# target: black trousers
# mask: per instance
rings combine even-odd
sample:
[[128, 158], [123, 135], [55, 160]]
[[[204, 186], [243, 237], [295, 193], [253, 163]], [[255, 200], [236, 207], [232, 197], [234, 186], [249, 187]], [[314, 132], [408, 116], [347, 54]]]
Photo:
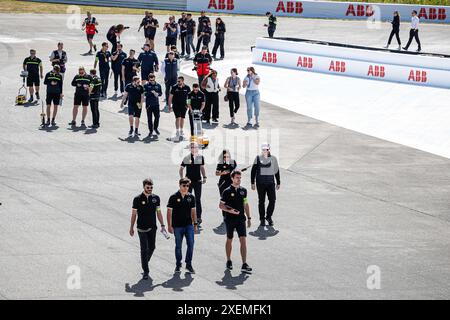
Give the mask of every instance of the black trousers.
[[220, 47], [220, 57], [223, 58], [224, 58], [225, 54], [224, 45], [224, 36], [216, 36], [215, 39], [215, 41], [212, 52], [212, 55], [215, 56], [219, 47]]
[[145, 274], [149, 274], [149, 269], [148, 264], [152, 256], [155, 249], [156, 231], [156, 226], [149, 231], [147, 232], [142, 232], [138, 231], [139, 241], [140, 239], [140, 244], [141, 262], [142, 268]]
[[196, 48], [196, 52], [199, 52], [200, 51], [200, 47], [202, 42], [202, 38], [204, 37], [200, 37], [200, 35], [201, 34], [197, 33], [197, 41]]
[[[146, 107], [147, 115], [147, 119], [149, 131], [151, 134], [154, 130], [158, 129], [160, 116], [160, 110], [159, 105], [155, 105], [157, 106], [148, 106]], [[154, 117], [154, 122], [153, 119], [153, 115]]]
[[276, 27], [268, 27], [268, 34], [270, 38], [273, 38], [274, 32], [275, 34]]
[[392, 39], [395, 34], [399, 47], [401, 44], [401, 43], [399, 35], [399, 30], [395, 30], [393, 29], [390, 34], [388, 41], [388, 43], [386, 44], [390, 45]]
[[195, 181], [195, 183], [192, 179], [189, 189], [189, 191], [191, 194], [193, 189], [196, 201], [196, 210], [197, 218], [201, 218], [202, 214], [201, 196], [202, 194], [202, 182], [200, 181]]
[[415, 29], [410, 29], [410, 33], [408, 42], [407, 43], [405, 48], [408, 49], [413, 39], [413, 37], [416, 41], [418, 45], [418, 50], [421, 50], [421, 45], [418, 34], [418, 29], [414, 30]]
[[182, 51], [181, 54], [182, 56], [185, 55], [186, 43], [186, 32], [180, 34], [181, 46]]
[[107, 89], [108, 88], [109, 78], [110, 68], [100, 68], [100, 78], [102, 83], [102, 87], [101, 92], [106, 95]]
[[169, 103], [169, 97], [172, 86], [173, 86], [177, 83], [177, 79], [173, 80], [165, 80], [165, 93], [166, 105], [170, 104]]
[[122, 75], [121, 70], [117, 70], [119, 71], [113, 69], [114, 77], [114, 90], [117, 91], [119, 90], [119, 81], [120, 83], [120, 92], [123, 93], [124, 91], [124, 86], [123, 79]]
[[212, 118], [214, 119], [218, 119], [219, 117], [219, 93], [217, 92], [210, 92], [204, 91], [206, 95], [206, 101], [204, 110], [203, 115], [203, 119], [209, 121], [211, 118], [211, 110], [212, 112]]
[[116, 52], [117, 50], [117, 46], [118, 42], [116, 37], [112, 37], [114, 38], [107, 39], [111, 42], [112, 46], [110, 53], [111, 52]]
[[237, 112], [240, 106], [240, 100], [239, 93], [237, 92], [227, 92], [229, 107], [230, 113], [230, 117], [233, 118], [235, 113]]
[[[262, 184], [261, 182], [256, 184], [258, 195], [258, 205], [260, 220], [268, 219], [272, 217], [275, 207], [276, 196], [275, 183]], [[266, 211], [265, 204], [265, 200], [267, 194], [269, 203]]]
[[100, 114], [99, 113], [99, 100], [95, 98], [96, 99], [90, 99], [90, 106], [92, 114], [93, 124], [94, 125], [99, 125]]

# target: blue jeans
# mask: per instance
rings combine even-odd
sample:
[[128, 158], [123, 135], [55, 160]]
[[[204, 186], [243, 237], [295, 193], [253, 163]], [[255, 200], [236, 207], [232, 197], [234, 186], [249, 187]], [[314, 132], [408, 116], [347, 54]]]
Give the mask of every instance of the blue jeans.
[[245, 97], [247, 105], [247, 111], [248, 123], [250, 123], [252, 118], [253, 118], [253, 108], [256, 122], [258, 122], [260, 107], [260, 95], [259, 90], [247, 90], [245, 94]]
[[175, 239], [176, 247], [175, 245], [176, 266], [181, 267], [182, 255], [182, 245], [183, 237], [186, 237], [187, 249], [185, 261], [187, 265], [191, 265], [192, 261], [194, 245], [194, 225], [189, 225], [184, 227], [175, 227], [174, 230]]

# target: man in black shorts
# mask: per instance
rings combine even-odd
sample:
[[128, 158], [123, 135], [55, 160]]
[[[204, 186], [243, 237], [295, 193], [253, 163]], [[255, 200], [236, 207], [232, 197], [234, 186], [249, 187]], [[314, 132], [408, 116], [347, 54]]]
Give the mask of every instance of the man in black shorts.
[[138, 33], [143, 26], [144, 28], [144, 34], [146, 39], [146, 43], [150, 45], [150, 49], [154, 50], [154, 40], [156, 32], [156, 29], [160, 27], [159, 26], [158, 20], [153, 18], [153, 16], [152, 12], [145, 11], [145, 16], [142, 21], [138, 29]]
[[231, 259], [232, 243], [233, 235], [235, 229], [237, 232], [239, 237], [241, 249], [242, 265], [241, 272], [247, 273], [251, 273], [252, 270], [247, 263], [246, 226], [245, 222], [247, 217], [247, 227], [250, 228], [251, 224], [251, 220], [250, 211], [247, 198], [247, 191], [244, 187], [240, 187], [242, 174], [240, 170], [235, 170], [231, 173], [232, 185], [223, 191], [219, 207], [225, 213], [225, 222], [227, 231], [226, 250], [226, 254], [227, 260], [226, 267], [229, 271], [233, 268]]
[[43, 72], [42, 61], [36, 55], [36, 50], [32, 49], [30, 51], [30, 56], [24, 59], [23, 64], [23, 70], [28, 72], [28, 76], [26, 80], [27, 86], [29, 89], [30, 97], [28, 101], [29, 103], [33, 103], [33, 95], [36, 91], [36, 99], [39, 100], [40, 98], [39, 93], [40, 79], [43, 79]]
[[152, 193], [153, 189], [153, 182], [151, 178], [143, 180], [143, 192], [134, 198], [132, 207], [131, 222], [129, 233], [133, 238], [134, 232], [134, 226], [137, 219], [137, 229], [140, 242], [141, 263], [143, 271], [143, 279], [147, 280], [149, 276], [149, 267], [148, 265], [155, 249], [156, 235], [157, 228], [156, 217], [157, 217], [161, 227], [161, 232], [165, 232], [165, 227], [160, 207], [160, 200], [159, 196]]
[[171, 46], [176, 46], [177, 39], [178, 33], [178, 25], [175, 20], [175, 16], [170, 16], [169, 18], [169, 22], [165, 23], [164, 26], [163, 31], [167, 31], [166, 38], [166, 42], [167, 52], [171, 52], [170, 51]]
[[189, 86], [184, 83], [184, 77], [180, 76], [177, 80], [177, 84], [172, 87], [169, 97], [169, 112], [172, 112], [172, 108], [175, 115], [176, 120], [175, 124], [176, 128], [176, 136], [173, 138], [169, 138], [169, 140], [176, 141], [182, 141], [184, 134], [183, 132], [185, 115], [187, 110], [187, 97], [190, 90]]
[[136, 139], [140, 135], [138, 131], [139, 125], [139, 121], [141, 114], [144, 101], [144, 88], [140, 83], [140, 79], [138, 76], [134, 76], [132, 82], [126, 86], [125, 90], [121, 104], [121, 108], [123, 108], [124, 101], [128, 98], [128, 110], [130, 129], [128, 134], [129, 138], [133, 136], [133, 117], [134, 119], [134, 136]]
[[72, 121], [68, 124], [75, 127], [76, 123], [76, 119], [78, 112], [78, 108], [81, 104], [83, 108], [82, 111], [82, 117], [81, 126], [85, 126], [85, 120], [87, 113], [87, 108], [89, 104], [92, 78], [91, 76], [87, 74], [84, 67], [79, 67], [79, 72], [74, 78], [71, 83], [76, 89], [74, 97], [73, 116]]
[[63, 81], [62, 77], [59, 72], [60, 72], [60, 66], [58, 65], [53, 66], [53, 70], [47, 73], [44, 80], [44, 83], [47, 87], [46, 103], [47, 107], [47, 121], [45, 125], [48, 126], [50, 125], [51, 106], [52, 102], [54, 107], [53, 111], [53, 115], [51, 118], [51, 125], [54, 126], [56, 125], [55, 120], [58, 108], [60, 104], [60, 100], [63, 96]]
[[195, 83], [194, 82], [192, 90], [188, 95], [187, 103], [188, 105], [189, 112], [190, 132], [192, 137], [194, 134], [193, 110], [200, 110], [202, 113], [205, 106], [205, 94], [201, 91], [200, 90], [199, 84]]

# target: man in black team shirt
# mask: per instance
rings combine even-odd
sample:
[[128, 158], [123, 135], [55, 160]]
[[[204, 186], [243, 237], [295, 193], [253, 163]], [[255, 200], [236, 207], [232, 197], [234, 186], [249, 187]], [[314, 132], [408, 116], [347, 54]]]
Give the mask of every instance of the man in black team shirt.
[[186, 41], [185, 43], [186, 37], [187, 27], [186, 22], [187, 20], [186, 13], [183, 12], [181, 16], [182, 17], [178, 19], [178, 23], [180, 31], [180, 33], [179, 37], [181, 41], [181, 56], [184, 57], [185, 53], [186, 45]]
[[97, 74], [95, 69], [90, 70], [90, 72], [92, 78], [90, 94], [90, 103], [92, 115], [92, 119], [93, 123], [91, 127], [94, 128], [98, 128], [100, 125], [99, 121], [100, 117], [99, 108], [99, 100], [101, 95], [102, 87], [102, 81], [98, 78], [96, 74]]
[[40, 79], [43, 79], [43, 70], [42, 61], [36, 55], [36, 50], [32, 49], [30, 51], [30, 56], [24, 59], [23, 64], [23, 70], [28, 72], [28, 76], [26, 80], [30, 95], [28, 102], [31, 103], [33, 102], [33, 95], [36, 91], [36, 99], [39, 100], [40, 98], [39, 93]]
[[85, 120], [87, 113], [87, 108], [89, 104], [90, 96], [89, 98], [90, 92], [90, 86], [92, 81], [92, 77], [87, 74], [84, 67], [79, 67], [79, 73], [73, 78], [71, 85], [76, 88], [74, 97], [73, 116], [72, 121], [68, 124], [75, 127], [76, 123], [76, 119], [78, 112], [78, 108], [81, 104], [83, 108], [82, 113], [82, 117], [81, 126], [85, 126]]
[[190, 128], [191, 136], [195, 135], [194, 134], [193, 112], [195, 110], [200, 110], [202, 113], [205, 106], [205, 95], [200, 89], [199, 84], [195, 83], [194, 82], [192, 91], [188, 94], [187, 103], [189, 111], [189, 116]]
[[198, 145], [194, 142], [190, 142], [190, 154], [183, 158], [182, 162], [180, 166], [179, 171], [180, 178], [184, 177], [184, 168], [186, 168], [186, 177], [192, 181], [189, 188], [189, 192], [194, 191], [196, 199], [196, 206], [197, 218], [199, 225], [202, 223], [202, 209], [201, 200], [202, 188], [202, 184], [206, 183], [207, 178], [206, 175], [205, 164], [204, 157], [198, 153]]
[[[124, 86], [124, 88], [133, 81], [133, 77], [137, 75], [137, 74], [140, 70], [140, 63], [135, 57], [135, 50], [131, 49], [129, 52], [129, 57], [124, 59], [122, 63], [121, 69]], [[124, 105], [128, 104], [127, 103], [127, 98], [124, 102]]]
[[53, 66], [53, 70], [47, 73], [44, 80], [44, 83], [47, 87], [46, 103], [47, 107], [47, 121], [45, 125], [48, 126], [50, 125], [51, 105], [53, 102], [53, 114], [51, 118], [51, 125], [56, 126], [55, 120], [59, 104], [60, 106], [60, 100], [63, 96], [63, 82], [62, 77], [60, 74], [60, 69], [59, 65]]
[[131, 223], [129, 232], [130, 236], [134, 237], [134, 227], [137, 218], [137, 229], [140, 242], [141, 263], [143, 271], [143, 279], [146, 280], [149, 278], [149, 267], [148, 265], [155, 249], [156, 235], [157, 228], [156, 217], [157, 217], [161, 227], [161, 232], [165, 232], [165, 227], [160, 207], [160, 200], [159, 196], [152, 193], [153, 189], [153, 180], [149, 178], [143, 181], [143, 192], [133, 199], [131, 219]]
[[108, 50], [108, 43], [103, 41], [101, 50], [96, 54], [96, 58], [94, 64], [94, 69], [96, 69], [98, 63], [99, 65], [99, 71], [101, 82], [102, 84], [100, 93], [100, 97], [107, 97], [107, 90], [109, 81], [110, 69], [111, 54]]
[[143, 26], [144, 28], [144, 34], [146, 39], [146, 43], [150, 45], [150, 50], [154, 50], [155, 45], [154, 44], [154, 40], [156, 32], [156, 30], [159, 26], [158, 20], [154, 18], [152, 12], [145, 11], [145, 16], [142, 21], [138, 29], [138, 33], [140, 31]]
[[193, 40], [196, 29], [196, 23], [192, 18], [192, 14], [188, 13], [186, 17], [186, 54], [185, 58], [191, 58], [191, 48], [193, 52], [193, 55], [195, 55], [195, 47], [193, 43]]
[[266, 12], [266, 16], [268, 17], [268, 24], [264, 24], [264, 26], [268, 28], [268, 34], [270, 38], [273, 38], [273, 36], [275, 32], [277, 24], [277, 18], [270, 12]]
[[188, 190], [190, 185], [190, 180], [187, 178], [181, 178], [179, 181], [179, 191], [170, 196], [167, 206], [167, 218], [168, 232], [175, 234], [175, 250], [176, 264], [175, 273], [181, 272], [182, 260], [182, 246], [183, 238], [186, 237], [187, 249], [185, 261], [186, 265], [186, 270], [190, 273], [195, 273], [192, 264], [194, 245], [194, 234], [198, 231], [198, 227], [195, 204], [196, 203], [195, 198]]
[[232, 270], [232, 265], [231, 256], [233, 235], [235, 229], [238, 234], [241, 248], [240, 249], [243, 264], [242, 265], [241, 272], [247, 273], [251, 273], [252, 270], [247, 263], [246, 227], [246, 216], [247, 218], [247, 227], [250, 228], [251, 224], [251, 220], [250, 211], [247, 198], [247, 190], [243, 187], [240, 186], [242, 173], [238, 170], [235, 170], [231, 173], [232, 185], [223, 191], [220, 202], [219, 207], [224, 213], [227, 232], [226, 249], [226, 255], [227, 259], [226, 268]]
[[125, 88], [125, 92], [122, 99], [121, 108], [123, 107], [124, 102], [128, 97], [128, 110], [130, 129], [128, 136], [131, 137], [133, 136], [133, 117], [134, 119], [134, 136], [136, 139], [140, 135], [138, 131], [139, 125], [139, 121], [141, 114], [144, 101], [144, 89], [140, 82], [140, 78], [137, 76], [135, 76], [132, 83], [128, 84]]
[[203, 31], [204, 26], [210, 24], [210, 20], [209, 17], [206, 16], [205, 11], [201, 11], [201, 15], [198, 19], [198, 23], [197, 38], [196, 52], [199, 52], [203, 39], [201, 34]]
[[173, 138], [168, 138], [168, 140], [175, 141], [182, 141], [184, 138], [184, 134], [183, 132], [185, 115], [187, 110], [187, 96], [191, 89], [184, 82], [184, 77], [180, 76], [177, 80], [177, 84], [172, 87], [170, 92], [168, 106], [169, 104], [169, 112], [173, 111], [176, 119], [175, 123], [176, 129], [176, 136]]
[[114, 76], [114, 89], [116, 96], [119, 89], [119, 80], [120, 82], [120, 93], [123, 94], [124, 90], [124, 79], [122, 75], [122, 62], [127, 58], [127, 54], [123, 51], [123, 47], [122, 44], [118, 44], [117, 47], [117, 51], [112, 53], [111, 61], [111, 65]]

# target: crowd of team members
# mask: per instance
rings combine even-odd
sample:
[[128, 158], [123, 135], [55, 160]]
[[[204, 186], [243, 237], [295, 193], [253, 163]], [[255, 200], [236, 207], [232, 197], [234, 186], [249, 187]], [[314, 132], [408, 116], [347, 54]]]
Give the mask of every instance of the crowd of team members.
[[[219, 93], [221, 89], [216, 71], [209, 68], [220, 47], [220, 59], [225, 58], [224, 43], [225, 25], [219, 17], [216, 21], [215, 41], [211, 57], [209, 49], [212, 33], [210, 20], [203, 11], [198, 19], [198, 29], [192, 15], [183, 13], [177, 24], [173, 15], [165, 25], [167, 52], [161, 64], [154, 50], [156, 30], [160, 23], [147, 11], [138, 29], [144, 28], [146, 41], [138, 57], [132, 48], [127, 56], [119, 37], [128, 28], [122, 25], [112, 25], [107, 34], [107, 40], [113, 45], [110, 52], [108, 42], [103, 42], [100, 49], [95, 55], [94, 67], [88, 72], [82, 66], [70, 83], [75, 89], [71, 126], [76, 126], [78, 108], [82, 105], [81, 126], [85, 126], [87, 107], [91, 107], [93, 128], [100, 127], [99, 100], [106, 98], [111, 71], [114, 76], [115, 97], [122, 93], [121, 108], [127, 105], [130, 125], [129, 136], [139, 136], [139, 121], [144, 103], [147, 111], [149, 136], [159, 135], [160, 98], [163, 94], [163, 87], [156, 82], [155, 72], [162, 71], [164, 78], [165, 110], [176, 114], [176, 136], [170, 140], [183, 141], [184, 118], [188, 109], [191, 131], [193, 136], [193, 110], [201, 110], [205, 123], [218, 122], [219, 114]], [[183, 159], [180, 168], [179, 191], [171, 196], [167, 205], [167, 217], [168, 231], [175, 235], [176, 272], [180, 272], [182, 256], [181, 249], [183, 237], [187, 240], [186, 271], [193, 273], [192, 261], [195, 232], [202, 222], [202, 206], [201, 201], [202, 185], [207, 182], [203, 156], [198, 154], [198, 144], [190, 143], [191, 153]], [[243, 265], [241, 270], [248, 273], [252, 271], [246, 261], [246, 227], [250, 227], [250, 210], [247, 200], [247, 190], [240, 186], [242, 172], [228, 150], [224, 150], [217, 166], [216, 174], [219, 178], [218, 186], [221, 199], [219, 207], [223, 214], [227, 237], [226, 248], [227, 268], [232, 270], [231, 245], [234, 231], [237, 231], [240, 241]], [[44, 77], [42, 63], [33, 49], [23, 63], [23, 68], [28, 71], [27, 85], [30, 92], [29, 102], [39, 98], [40, 79], [44, 79], [47, 90], [46, 100], [47, 108], [45, 126], [56, 126], [55, 119], [63, 98], [63, 84], [68, 56], [61, 41], [49, 57], [53, 67]], [[156, 218], [160, 221], [162, 232], [166, 231], [160, 208], [160, 198], [152, 193], [153, 181], [147, 178], [143, 183], [144, 191], [133, 200], [130, 235], [134, 236], [134, 227], [136, 223], [141, 247], [141, 261], [145, 280], [149, 273], [148, 264], [155, 248]], [[275, 191], [281, 186], [277, 159], [270, 154], [270, 146], [264, 143], [261, 155], [257, 156], [251, 170], [252, 190], [258, 190], [260, 226], [273, 225], [272, 215], [275, 207]], [[242, 83], [234, 67], [224, 83], [226, 90], [225, 100], [229, 105], [231, 124], [235, 124], [235, 114], [240, 107], [239, 93], [240, 87], [247, 88], [246, 95], [248, 122], [246, 126], [250, 128], [254, 110], [255, 128], [259, 127], [259, 92], [258, 87], [260, 80], [253, 67], [249, 67]], [[199, 79], [191, 88], [184, 83], [184, 78], [179, 76], [180, 58], [192, 59]], [[91, 55], [97, 48], [93, 40], [98, 26], [97, 20], [89, 12], [82, 26], [90, 46], [87, 55]], [[181, 41], [182, 53], [176, 52], [177, 37]], [[274, 26], [271, 22], [268, 33], [273, 37]], [[197, 45], [192, 44], [196, 32]], [[267, 210], [265, 204], [266, 195], [269, 201]], [[191, 57], [191, 48], [195, 55]]]

